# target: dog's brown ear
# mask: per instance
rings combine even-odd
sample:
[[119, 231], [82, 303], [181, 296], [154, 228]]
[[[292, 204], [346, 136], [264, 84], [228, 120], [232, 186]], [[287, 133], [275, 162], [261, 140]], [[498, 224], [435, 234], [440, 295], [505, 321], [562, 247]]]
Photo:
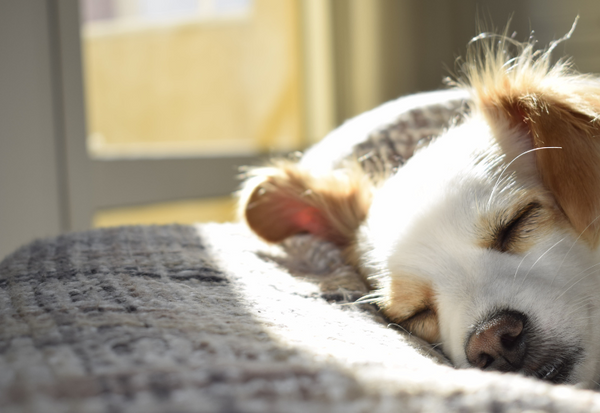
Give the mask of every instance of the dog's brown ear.
[[341, 246], [348, 245], [354, 238], [356, 230], [366, 216], [371, 200], [371, 186], [367, 179], [360, 174], [349, 170], [336, 170], [321, 176], [315, 176], [294, 162], [288, 161], [275, 162], [271, 167], [256, 168], [250, 172], [251, 178], [247, 180], [241, 193], [240, 208], [241, 214], [251, 229], [264, 239], [271, 242], [279, 242], [290, 236], [300, 233], [310, 233]]
[[[523, 54], [515, 59], [512, 66], [507, 61], [502, 65], [489, 65], [475, 75], [476, 79], [472, 83], [477, 107], [485, 115], [505, 153], [514, 159], [515, 142], [506, 142], [501, 135], [519, 136], [522, 141], [517, 150], [535, 149], [535, 162], [543, 183], [552, 194], [575, 230], [593, 247], [597, 246], [600, 238], [600, 189], [600, 80], [576, 74], [564, 62], [550, 67], [548, 54], [535, 55], [527, 45]], [[541, 149], [555, 147], [562, 149]]]

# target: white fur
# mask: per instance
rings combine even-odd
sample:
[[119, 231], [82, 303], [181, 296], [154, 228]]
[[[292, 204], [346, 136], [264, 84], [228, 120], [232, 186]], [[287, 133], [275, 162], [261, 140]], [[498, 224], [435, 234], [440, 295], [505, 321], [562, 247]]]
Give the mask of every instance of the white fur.
[[[596, 299], [600, 287], [600, 258], [598, 253], [579, 241], [576, 233], [556, 227], [524, 254], [507, 254], [477, 246], [477, 229], [478, 215], [507, 208], [520, 190], [528, 190], [542, 184], [534, 177], [523, 177], [504, 169], [511, 159], [506, 159], [494, 141], [491, 130], [481, 117], [475, 115], [415, 155], [375, 193], [367, 219], [360, 229], [359, 246], [367, 271], [384, 284], [391, 282], [397, 274], [408, 274], [432, 283], [436, 299], [442, 349], [458, 367], [469, 367], [464, 350], [466, 337], [474, 323], [494, 308], [510, 308], [527, 314], [545, 334], [568, 345], [582, 345], [584, 356], [574, 369], [568, 381], [590, 387], [594, 385], [600, 371], [600, 310]], [[515, 161], [514, 166], [534, 161], [527, 155]]]

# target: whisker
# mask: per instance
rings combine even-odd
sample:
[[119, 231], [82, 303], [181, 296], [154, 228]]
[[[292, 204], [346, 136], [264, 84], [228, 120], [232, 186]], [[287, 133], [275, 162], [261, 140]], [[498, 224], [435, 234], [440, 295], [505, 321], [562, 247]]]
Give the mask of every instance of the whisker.
[[593, 297], [591, 296], [586, 296], [579, 300], [573, 303], [571, 303], [575, 306], [566, 314], [568, 318], [569, 317], [578, 312], [589, 305], [589, 303], [593, 301]]
[[[566, 317], [569, 318], [574, 315], [575, 315], [583, 309], [586, 308], [589, 303], [589, 299], [588, 302], [580, 304], [580, 305], [574, 308], [566, 314]], [[581, 316], [576, 319], [581, 320], [590, 319], [594, 317], [590, 315], [584, 315], [586, 316]]]
[[595, 319], [595, 317], [591, 315], [584, 315], [586, 316], [581, 316], [574, 319], [573, 322], [587, 322], [591, 320], [594, 321]]
[[389, 323], [387, 326], [388, 328], [393, 327], [395, 327], [408, 334], [410, 338], [411, 336], [412, 338], [412, 332], [411, 332], [402, 326], [396, 323]]
[[516, 269], [515, 274], [513, 278], [513, 285], [516, 280], [517, 274], [520, 268], [524, 261], [531, 253], [531, 251], [530, 251], [523, 257]]
[[[426, 350], [429, 355], [435, 352], [439, 355], [440, 354], [447, 359], [447, 356], [440, 352], [435, 349], [443, 344], [442, 342], [434, 343], [428, 343], [428, 346], [424, 346], [418, 341], [415, 342], [418, 344], [420, 349]], [[418, 339], [419, 337], [414, 335], [408, 330], [402, 326], [396, 323], [389, 323], [387, 326], [388, 328], [393, 327], [397, 328], [402, 331], [408, 334], [408, 339], [412, 341], [416, 338]]]
[[567, 257], [570, 253], [573, 248], [585, 232], [592, 225], [600, 218], [600, 214], [595, 219], [588, 224], [573, 243], [563, 258], [551, 283], [551, 285], [552, 285], [559, 273]]
[[550, 247], [542, 254], [540, 256], [533, 264], [528, 271], [523, 279], [520, 288], [519, 286], [519, 290], [523, 285], [529, 274], [535, 266], [544, 256], [565, 239], [564, 237], [560, 239], [560, 240]]
[[[592, 265], [583, 270], [576, 274], [572, 276], [571, 275], [571, 280], [573, 280], [592, 269], [599, 266], [600, 264], [600, 263], [599, 263]], [[584, 277], [586, 277], [590, 274], [586, 274], [588, 275], [584, 275]]]
[[370, 293], [372, 294], [367, 294], [359, 298], [352, 303], [354, 304], [376, 304], [378, 300], [382, 298], [380, 293]]
[[572, 279], [590, 270], [599, 266], [600, 266], [600, 263], [595, 263], [597, 264], [592, 265], [581, 271], [575, 275], [570, 278]]
[[596, 274], [596, 273], [600, 272], [600, 269], [597, 270], [583, 276], [578, 280], [574, 282], [567, 288], [558, 296], [557, 295], [556, 300], [560, 299], [561, 297], [573, 287], [580, 282], [585, 279], [592, 275]]
[[573, 302], [574, 305], [578, 305], [582, 303], [584, 303], [588, 301], [593, 301], [593, 297], [594, 298], [596, 297], [589, 296], [586, 296], [582, 297], [578, 300]]
[[490, 197], [487, 205], [489, 210], [489, 208], [492, 200], [496, 190], [500, 183], [500, 181], [502, 177], [505, 172], [512, 164], [514, 162], [522, 156], [523, 156], [532, 152], [545, 149], [562, 149], [562, 147], [541, 147], [537, 148], [534, 148], [529, 150], [522, 153], [517, 156], [510, 162], [506, 166], [501, 172], [494, 186], [490, 195]]

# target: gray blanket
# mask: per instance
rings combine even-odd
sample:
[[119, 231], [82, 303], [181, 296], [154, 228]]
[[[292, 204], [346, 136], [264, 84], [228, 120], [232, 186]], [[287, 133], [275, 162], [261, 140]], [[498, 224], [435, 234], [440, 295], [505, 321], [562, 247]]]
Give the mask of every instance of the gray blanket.
[[268, 246], [247, 232], [243, 225], [211, 225], [189, 226], [131, 227], [94, 230], [35, 242], [8, 256], [0, 265], [0, 411], [4, 413], [23, 412], [485, 412], [579, 412], [600, 411], [600, 394], [563, 385], [553, 385], [516, 375], [452, 369], [437, 352], [389, 324], [371, 307], [351, 303], [366, 290], [354, 270], [343, 263], [335, 247], [307, 236], [296, 236], [280, 246]]

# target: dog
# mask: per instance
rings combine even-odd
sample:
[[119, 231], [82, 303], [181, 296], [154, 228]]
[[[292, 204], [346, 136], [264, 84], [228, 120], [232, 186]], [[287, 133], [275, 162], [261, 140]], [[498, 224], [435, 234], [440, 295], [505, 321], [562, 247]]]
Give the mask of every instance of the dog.
[[278, 160], [250, 171], [241, 191], [240, 211], [247, 225], [263, 239], [275, 243], [299, 233], [309, 233], [342, 247], [347, 260], [363, 274], [373, 292], [363, 300], [376, 303], [389, 320], [430, 343], [437, 343], [457, 368], [475, 367], [485, 370], [519, 373], [551, 382], [595, 387], [600, 373], [600, 87], [600, 78], [577, 73], [568, 60], [551, 61], [551, 53], [559, 42], [569, 37], [570, 33], [544, 50], [537, 50], [532, 42], [519, 43], [504, 35], [482, 34], [472, 41], [460, 69], [462, 75], [445, 91], [408, 98], [418, 102], [424, 95], [436, 102], [465, 102], [448, 111], [456, 120], [444, 117], [445, 129], [405, 160], [366, 172], [363, 160], [369, 157], [348, 156], [333, 166], [318, 156], [343, 148], [344, 138], [358, 145], [353, 129], [361, 130], [361, 121], [352, 121], [301, 158]]

